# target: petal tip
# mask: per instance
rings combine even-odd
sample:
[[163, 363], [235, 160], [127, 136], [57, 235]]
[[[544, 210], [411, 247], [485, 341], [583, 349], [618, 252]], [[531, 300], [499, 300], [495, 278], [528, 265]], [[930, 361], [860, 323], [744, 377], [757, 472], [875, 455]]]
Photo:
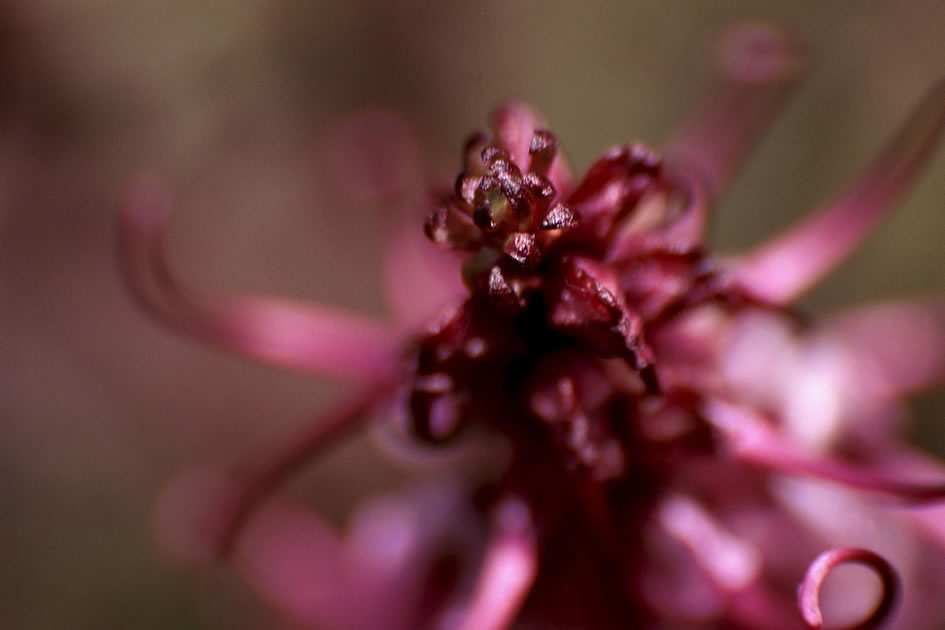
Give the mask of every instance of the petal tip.
[[136, 226], [147, 229], [154, 229], [165, 224], [170, 213], [173, 197], [170, 191], [156, 175], [145, 173], [136, 176], [127, 186], [124, 193], [121, 206], [121, 212], [126, 221]]
[[778, 27], [762, 22], [746, 22], [729, 27], [721, 35], [717, 44], [716, 56], [719, 69], [725, 77], [735, 81], [752, 84], [781, 83], [799, 74], [806, 62], [806, 53], [794, 37]]

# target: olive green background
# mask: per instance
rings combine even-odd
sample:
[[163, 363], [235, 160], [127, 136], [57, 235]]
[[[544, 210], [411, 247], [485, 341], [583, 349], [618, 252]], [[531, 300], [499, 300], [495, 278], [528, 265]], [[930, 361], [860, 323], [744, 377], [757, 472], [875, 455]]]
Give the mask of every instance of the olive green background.
[[[7, 628], [268, 628], [279, 624], [226, 572], [196, 575], [166, 562], [153, 546], [149, 521], [152, 502], [163, 481], [188, 462], [230, 462], [304, 419], [338, 387], [275, 371], [211, 351], [166, 332], [136, 310], [119, 282], [114, 255], [114, 214], [123, 183], [142, 167], [164, 175], [180, 199], [170, 226], [170, 256], [196, 284], [288, 295], [380, 312], [380, 208], [357, 205], [342, 194], [327, 172], [323, 144], [338, 116], [363, 105], [388, 105], [405, 113], [422, 142], [428, 173], [450, 173], [456, 166], [462, 137], [483, 123], [490, 107], [510, 98], [529, 100], [542, 110], [579, 169], [610, 144], [638, 138], [657, 144], [698, 93], [707, 76], [705, 42], [723, 24], [745, 18], [767, 19], [785, 26], [808, 48], [812, 62], [808, 79], [742, 171], [713, 225], [713, 242], [731, 252], [778, 231], [862, 168], [931, 82], [945, 73], [945, 2], [714, 1], [620, 2], [378, 2], [98, 0], [8, 0], [0, 5], [0, 626]], [[945, 290], [945, 157], [942, 150], [893, 220], [804, 302], [813, 311], [886, 297]], [[363, 440], [320, 462], [295, 488], [325, 513], [341, 520], [358, 497], [379, 486], [376, 464], [367, 464]], [[945, 396], [939, 391], [917, 401], [916, 440], [929, 449], [945, 452]]]

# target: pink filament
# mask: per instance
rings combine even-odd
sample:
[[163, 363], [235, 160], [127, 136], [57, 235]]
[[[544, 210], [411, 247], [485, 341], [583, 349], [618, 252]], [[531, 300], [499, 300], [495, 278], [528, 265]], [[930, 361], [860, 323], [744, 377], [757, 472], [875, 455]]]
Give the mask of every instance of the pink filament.
[[862, 564], [874, 570], [882, 582], [882, 597], [869, 617], [851, 628], [863, 629], [874, 628], [888, 618], [894, 607], [901, 589], [900, 580], [895, 570], [884, 558], [869, 550], [858, 548], [841, 548], [829, 550], [821, 554], [812, 562], [798, 588], [797, 602], [799, 611], [805, 623], [812, 628], [821, 628], [823, 621], [819, 600], [820, 588], [825, 578], [834, 567], [847, 563], [857, 563]]
[[134, 294], [144, 306], [166, 324], [214, 346], [284, 368], [356, 380], [390, 379], [396, 364], [398, 342], [388, 327], [367, 317], [331, 308], [263, 297], [234, 295], [198, 295], [182, 286], [168, 268], [163, 249], [163, 232], [171, 204], [169, 193], [156, 181], [142, 177], [129, 191], [122, 208], [120, 228], [120, 245], [123, 272]]
[[914, 181], [927, 161], [945, 129], [945, 79], [934, 85], [866, 172], [856, 179], [850, 187], [836, 198], [817, 209], [793, 228], [743, 256], [736, 264], [735, 275], [737, 284], [752, 297], [773, 304], [787, 304], [815, 283], [853, 250], [880, 220], [886, 216], [898, 200]]

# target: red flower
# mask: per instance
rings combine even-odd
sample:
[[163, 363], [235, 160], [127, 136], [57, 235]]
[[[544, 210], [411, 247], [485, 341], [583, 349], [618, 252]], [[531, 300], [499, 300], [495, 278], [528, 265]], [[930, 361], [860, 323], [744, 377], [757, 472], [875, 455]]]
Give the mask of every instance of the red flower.
[[[426, 237], [453, 255], [428, 266], [413, 240], [392, 258], [386, 271], [393, 296], [431, 324], [388, 326], [362, 316], [266, 298], [198, 295], [180, 283], [164, 263], [160, 234], [171, 202], [157, 183], [143, 180], [130, 191], [122, 217], [122, 253], [128, 279], [139, 301], [166, 323], [206, 342], [282, 366], [361, 382], [360, 390], [242, 476], [190, 473], [169, 488], [159, 513], [164, 529], [196, 551], [231, 557], [262, 595], [293, 616], [335, 628], [698, 627], [785, 628], [820, 625], [819, 586], [834, 565], [864, 563], [882, 579], [877, 587], [859, 585], [863, 574], [838, 575], [848, 588], [833, 615], [863, 619], [864, 628], [886, 620], [902, 598], [897, 624], [931, 628], [943, 607], [928, 585], [942, 586], [944, 528], [931, 512], [894, 508], [945, 499], [945, 474], [896, 439], [899, 397], [945, 377], [945, 299], [931, 298], [863, 308], [813, 325], [788, 306], [859, 243], [910, 185], [945, 128], [945, 82], [934, 87], [875, 162], [851, 187], [782, 235], [737, 258], [719, 258], [706, 251], [701, 239], [711, 206], [784, 97], [802, 62], [790, 40], [773, 28], [753, 24], [731, 29], [721, 49], [721, 76], [704, 104], [683, 124], [662, 155], [639, 143], [607, 151], [580, 180], [572, 177], [553, 135], [534, 111], [523, 105], [504, 106], [465, 146], [462, 172], [425, 220]], [[367, 503], [344, 536], [296, 505], [255, 510], [294, 469], [347, 433], [363, 427], [373, 412], [401, 439], [435, 450], [480, 449], [478, 468]], [[378, 151], [399, 129], [391, 118], [376, 112], [353, 118], [347, 130]], [[178, 520], [188, 508], [199, 508], [198, 531], [181, 538]], [[363, 181], [366, 194], [384, 195], [392, 180]], [[444, 271], [464, 286], [424, 279]], [[432, 317], [428, 305], [446, 307]]]

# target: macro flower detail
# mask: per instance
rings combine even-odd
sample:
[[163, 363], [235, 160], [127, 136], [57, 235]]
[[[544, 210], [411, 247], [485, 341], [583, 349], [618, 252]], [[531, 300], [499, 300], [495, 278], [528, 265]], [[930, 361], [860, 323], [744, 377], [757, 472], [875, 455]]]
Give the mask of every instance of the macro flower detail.
[[[121, 217], [122, 266], [138, 301], [167, 324], [200, 340], [277, 365], [358, 382], [358, 391], [238, 476], [192, 471], [167, 488], [158, 508], [159, 530], [186, 555], [229, 557], [261, 595], [294, 619], [337, 628], [784, 628], [819, 627], [825, 617], [865, 628], [892, 621], [907, 628], [934, 627], [944, 610], [930, 585], [945, 587], [945, 525], [926, 504], [945, 499], [945, 469], [915, 454], [895, 435], [900, 396], [945, 378], [945, 299], [938, 297], [866, 307], [814, 324], [789, 305], [854, 248], [910, 185], [945, 129], [945, 82], [935, 85], [875, 162], [852, 186], [785, 233], [738, 257], [720, 257], [706, 250], [702, 233], [715, 200], [781, 103], [804, 63], [792, 42], [778, 30], [760, 24], [730, 28], [721, 41], [719, 75], [705, 102], [685, 119], [662, 153], [642, 143], [615, 146], [575, 178], [554, 135], [533, 108], [516, 103], [495, 110], [488, 131], [471, 135], [462, 153], [462, 172], [414, 228], [431, 242], [409, 246], [447, 250], [435, 265], [462, 281], [463, 296], [447, 289], [436, 294], [445, 307], [423, 327], [403, 331], [368, 317], [262, 297], [199, 294], [178, 280], [164, 260], [161, 233], [171, 202], [157, 182], [143, 178], [128, 194]], [[437, 473], [435, 481], [365, 502], [343, 534], [297, 505], [265, 500], [300, 465], [374, 417], [390, 438], [444, 453], [475, 443], [482, 460], [474, 471]], [[400, 258], [397, 292], [437, 293], [434, 286], [407, 286], [424, 274]], [[368, 144], [389, 130], [390, 120], [376, 113], [359, 122]], [[821, 584], [835, 576], [844, 596], [821, 596]], [[833, 575], [836, 566], [862, 564], [867, 570]]]

